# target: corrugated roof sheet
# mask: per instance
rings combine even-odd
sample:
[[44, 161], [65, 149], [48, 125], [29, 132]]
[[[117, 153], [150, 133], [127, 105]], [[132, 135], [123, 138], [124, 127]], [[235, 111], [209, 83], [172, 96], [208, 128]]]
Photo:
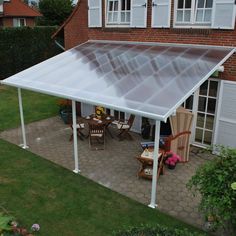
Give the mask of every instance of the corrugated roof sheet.
[[4, 84], [67, 98], [91, 104], [98, 104], [107, 107], [159, 120], [166, 120], [185, 99], [189, 96], [228, 58], [233, 54], [235, 48], [205, 46], [138, 43], [103, 41], [90, 41], [65, 52], [53, 58], [47, 60], [15, 75], [3, 81]]

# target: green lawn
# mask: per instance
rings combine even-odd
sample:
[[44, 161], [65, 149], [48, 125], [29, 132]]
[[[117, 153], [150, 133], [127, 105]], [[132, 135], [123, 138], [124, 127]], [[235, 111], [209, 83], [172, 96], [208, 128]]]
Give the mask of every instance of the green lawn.
[[83, 177], [54, 164], [16, 146], [0, 140], [0, 205], [6, 209], [14, 216], [22, 221], [28, 227], [35, 223], [41, 224], [41, 231], [40, 235], [60, 236], [74, 236], [93, 235], [100, 236], [110, 235], [115, 230], [122, 229], [128, 226], [140, 225], [142, 223], [146, 223], [153, 225], [157, 223], [161, 224], [174, 226], [180, 228], [186, 226], [192, 231], [196, 230], [192, 227], [187, 225], [175, 219], [132, 200], [95, 183]]
[[[25, 123], [31, 123], [29, 122], [40, 120], [57, 114], [59, 109], [57, 105], [58, 98], [28, 91], [22, 89], [22, 96], [24, 111]], [[20, 124], [20, 119], [18, 101], [18, 96], [17, 89], [15, 88], [0, 85], [0, 131], [6, 130], [6, 129], [18, 127]]]
[[[157, 223], [180, 228], [187, 227], [191, 231], [198, 230], [175, 219], [132, 200], [95, 183], [83, 177], [54, 164], [44, 159], [14, 145], [8, 143], [0, 139], [0, 208], [4, 208], [12, 215], [22, 222], [23, 225], [29, 227], [34, 223], [38, 223], [42, 226], [39, 235], [48, 236], [78, 236], [91, 235], [100, 236], [111, 235], [114, 230], [123, 229], [129, 226], [135, 226], [147, 223], [154, 226]], [[23, 91], [23, 99], [25, 110], [26, 123], [49, 117], [56, 114], [58, 110], [56, 103], [57, 98], [52, 97], [29, 92]], [[0, 86], [0, 130], [17, 127], [19, 124], [19, 117], [17, 96], [16, 89]]]

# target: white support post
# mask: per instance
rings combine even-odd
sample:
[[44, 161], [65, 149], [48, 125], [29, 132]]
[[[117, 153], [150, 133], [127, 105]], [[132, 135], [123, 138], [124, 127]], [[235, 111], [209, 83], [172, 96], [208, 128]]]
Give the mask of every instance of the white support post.
[[154, 208], [158, 207], [157, 206], [156, 201], [156, 193], [157, 181], [158, 163], [159, 146], [160, 132], [160, 121], [156, 120], [155, 131], [155, 135], [154, 150], [153, 159], [154, 157], [153, 168], [152, 186], [151, 195], [151, 201], [149, 205], [149, 207]]
[[77, 130], [76, 126], [77, 128], [76, 113], [76, 103], [73, 99], [72, 101], [72, 111], [73, 127], [73, 139], [74, 153], [75, 169], [73, 171], [74, 173], [78, 173], [80, 172], [79, 167], [78, 155], [78, 151], [77, 134]]
[[25, 128], [24, 119], [24, 115], [23, 110], [22, 99], [21, 90], [22, 89], [18, 88], [18, 96], [19, 108], [20, 112], [21, 126], [22, 132], [23, 144], [20, 144], [20, 146], [24, 149], [30, 148], [27, 146], [26, 137]]

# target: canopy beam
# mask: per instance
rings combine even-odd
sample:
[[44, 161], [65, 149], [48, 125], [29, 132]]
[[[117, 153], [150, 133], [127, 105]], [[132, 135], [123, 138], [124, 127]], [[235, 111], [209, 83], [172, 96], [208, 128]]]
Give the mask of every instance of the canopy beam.
[[73, 99], [72, 101], [72, 112], [73, 128], [73, 137], [74, 155], [75, 169], [72, 171], [75, 173], [79, 173], [80, 171], [79, 167], [78, 152], [78, 144], [77, 140], [78, 142], [77, 135], [77, 128], [76, 111], [76, 103]]
[[158, 164], [159, 148], [160, 130], [160, 121], [158, 120], [156, 120], [155, 131], [155, 138], [154, 147], [153, 160], [154, 158], [153, 167], [153, 171], [152, 184], [151, 197], [151, 201], [149, 205], [149, 207], [154, 208], [158, 207], [157, 206], [156, 201], [156, 194], [157, 180]]
[[30, 148], [27, 146], [26, 135], [25, 129], [24, 118], [23, 107], [22, 103], [22, 99], [21, 88], [18, 88], [18, 96], [19, 108], [20, 114], [21, 126], [22, 132], [23, 144], [20, 144], [20, 146], [24, 149]]

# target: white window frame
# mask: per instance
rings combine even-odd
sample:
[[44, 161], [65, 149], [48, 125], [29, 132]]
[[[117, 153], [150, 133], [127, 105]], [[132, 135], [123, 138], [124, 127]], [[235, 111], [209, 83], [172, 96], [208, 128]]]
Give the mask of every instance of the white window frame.
[[121, 0], [118, 0], [118, 19], [117, 23], [109, 23], [108, 20], [108, 4], [109, 6], [108, 2], [113, 0], [106, 0], [105, 3], [105, 26], [107, 27], [116, 28], [114, 27], [126, 28], [130, 28], [131, 26], [131, 0], [130, 1], [130, 22], [126, 23], [125, 22], [121, 22], [120, 18], [121, 14]]
[[[214, 0], [213, 1], [211, 11], [211, 21], [207, 22], [196, 22], [196, 16], [198, 0], [192, 0], [190, 18], [190, 22], [177, 22], [177, 12], [178, 0], [175, 0], [174, 9], [174, 22], [173, 27], [176, 28], [211, 28], [212, 26], [212, 15], [214, 11]], [[206, 9], [205, 7], [204, 9]]]
[[[17, 22], [17, 26], [14, 27], [25, 27], [26, 25], [26, 18], [13, 18], [13, 22], [14, 22], [15, 19]], [[20, 25], [20, 21], [23, 20], [24, 21], [24, 25]], [[13, 24], [14, 24], [15, 23], [13, 23]]]

